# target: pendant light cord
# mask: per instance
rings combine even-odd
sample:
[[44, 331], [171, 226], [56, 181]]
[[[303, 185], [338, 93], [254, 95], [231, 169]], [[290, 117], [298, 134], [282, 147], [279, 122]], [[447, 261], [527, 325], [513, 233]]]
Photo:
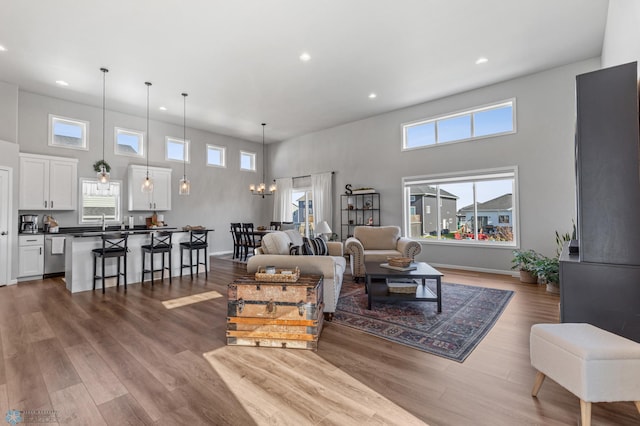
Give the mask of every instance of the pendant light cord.
[[110, 71], [106, 68], [99, 68], [103, 73], [103, 115], [102, 125], [103, 129], [102, 136], [103, 136], [102, 141], [102, 160], [104, 163], [105, 155], [105, 133], [106, 123], [105, 125], [106, 117], [106, 73]]
[[147, 167], [146, 174], [148, 180], [149, 156], [149, 142], [150, 137], [149, 132], [149, 94], [150, 86], [153, 84], [149, 82], [145, 82], [145, 85], [147, 85], [147, 121], [146, 125], [147, 129], [147, 142], [146, 169]]
[[186, 155], [187, 151], [186, 146], [187, 148], [186, 131], [186, 97], [189, 95], [186, 93], [182, 93], [183, 99], [184, 100], [183, 105], [183, 139], [184, 149], [185, 147], [183, 154], [183, 178], [186, 179]]
[[263, 162], [263, 177], [262, 181], [265, 185], [265, 190], [266, 192], [265, 172], [265, 129], [266, 123], [262, 123], [262, 142], [263, 154], [262, 158]]

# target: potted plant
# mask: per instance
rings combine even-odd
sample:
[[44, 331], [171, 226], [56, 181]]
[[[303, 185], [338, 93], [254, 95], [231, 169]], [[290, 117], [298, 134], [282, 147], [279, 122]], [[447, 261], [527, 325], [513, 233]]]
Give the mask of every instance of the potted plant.
[[532, 249], [527, 250], [513, 250], [512, 269], [518, 269], [520, 272], [520, 281], [526, 283], [537, 283], [537, 276], [535, 272], [535, 262], [540, 259], [540, 255]]
[[559, 259], [556, 257], [550, 258], [542, 256], [535, 263], [535, 271], [539, 279], [546, 283], [546, 288], [547, 292], [559, 294]]

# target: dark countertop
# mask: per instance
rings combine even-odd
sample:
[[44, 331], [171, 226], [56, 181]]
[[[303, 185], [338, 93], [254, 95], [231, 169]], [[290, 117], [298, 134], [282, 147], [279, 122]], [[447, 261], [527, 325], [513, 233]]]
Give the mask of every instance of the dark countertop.
[[[99, 237], [105, 234], [116, 233], [139, 234], [146, 234], [157, 231], [167, 231], [176, 233], [189, 232], [180, 228], [170, 227], [148, 228], [143, 225], [137, 225], [133, 229], [127, 228], [122, 230], [120, 226], [108, 226], [104, 232], [100, 226], [60, 227], [59, 232], [55, 233], [44, 232], [40, 229], [38, 233], [21, 233], [22, 236], [46, 235], [57, 236], [55, 235], [74, 237]], [[204, 229], [209, 232], [214, 231], [214, 229]]]

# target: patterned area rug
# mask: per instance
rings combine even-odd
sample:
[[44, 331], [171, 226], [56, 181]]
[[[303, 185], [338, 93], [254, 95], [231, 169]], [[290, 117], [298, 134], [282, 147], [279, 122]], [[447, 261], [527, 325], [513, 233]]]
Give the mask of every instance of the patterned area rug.
[[[436, 355], [461, 362], [468, 356], [490, 330], [502, 313], [513, 295], [511, 291], [446, 283], [442, 283], [442, 313], [437, 314], [436, 302], [382, 301], [373, 301], [371, 310], [367, 310], [367, 296], [364, 290], [364, 285], [351, 282], [344, 282], [337, 306], [333, 323], [351, 327], [388, 340], [402, 344]], [[435, 280], [428, 280], [427, 284], [435, 294]]]

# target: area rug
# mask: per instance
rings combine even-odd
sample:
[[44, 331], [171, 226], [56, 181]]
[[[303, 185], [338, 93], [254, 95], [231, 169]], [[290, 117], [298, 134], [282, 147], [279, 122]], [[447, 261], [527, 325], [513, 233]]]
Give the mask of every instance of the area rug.
[[[362, 283], [344, 282], [334, 317], [333, 323], [351, 327], [379, 337], [462, 363], [491, 329], [504, 310], [513, 295], [513, 291], [446, 283], [442, 283], [442, 312], [438, 315], [436, 302], [382, 301], [373, 301], [371, 310], [367, 310], [367, 296]], [[435, 294], [435, 280], [428, 280], [428, 286]]]

